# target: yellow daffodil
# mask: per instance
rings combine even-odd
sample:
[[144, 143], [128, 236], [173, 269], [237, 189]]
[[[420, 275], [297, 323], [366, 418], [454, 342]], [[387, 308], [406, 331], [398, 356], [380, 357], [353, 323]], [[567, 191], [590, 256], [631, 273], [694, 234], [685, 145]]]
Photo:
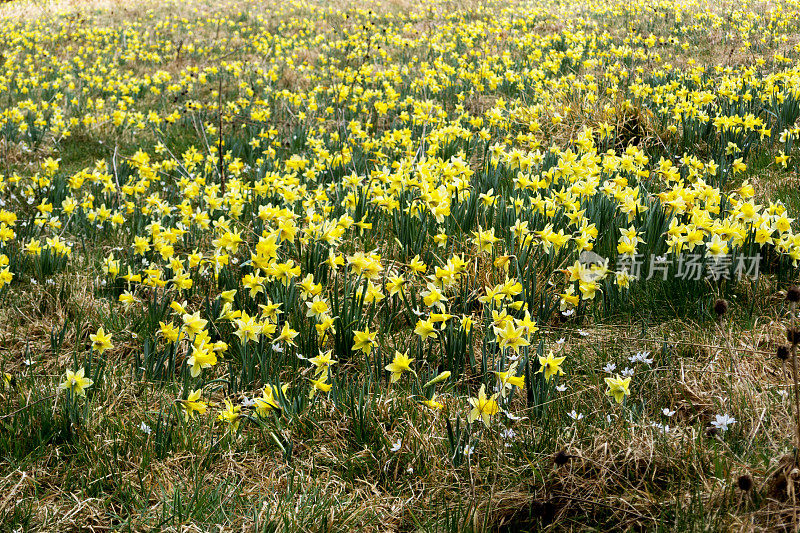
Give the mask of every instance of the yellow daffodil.
[[608, 388], [606, 392], [606, 395], [613, 397], [617, 403], [622, 403], [624, 397], [630, 395], [630, 387], [631, 377], [621, 378], [618, 376], [604, 378]]
[[186, 400], [180, 399], [176, 401], [178, 404], [184, 411], [185, 416], [187, 420], [194, 418], [196, 414], [205, 414], [209, 404], [201, 400], [202, 389], [191, 391]]
[[544, 373], [545, 380], [548, 381], [555, 375], [563, 375], [564, 373], [561, 366], [567, 357], [555, 357], [552, 351], [549, 351], [546, 357], [539, 356], [538, 359], [541, 366], [537, 373]]
[[67, 369], [65, 380], [58, 386], [62, 390], [68, 390], [77, 396], [85, 396], [85, 390], [93, 385], [94, 382], [90, 379], [85, 377], [85, 372], [84, 368], [80, 368], [75, 372]]
[[97, 330], [95, 334], [90, 335], [90, 339], [92, 342], [92, 349], [96, 351], [100, 354], [104, 353], [107, 350], [111, 349], [114, 346], [111, 342], [111, 334], [106, 334], [102, 327]]
[[499, 407], [496, 401], [497, 393], [487, 398], [485, 391], [485, 385], [482, 385], [479, 391], [477, 398], [470, 398], [469, 402], [472, 408], [468, 416], [469, 424], [480, 418], [483, 423], [488, 426], [492, 416], [496, 415], [499, 411]]
[[410, 366], [414, 360], [413, 358], [409, 358], [406, 354], [402, 354], [396, 351], [392, 362], [384, 368], [391, 373], [390, 383], [394, 383], [398, 381], [404, 372], [413, 372]]

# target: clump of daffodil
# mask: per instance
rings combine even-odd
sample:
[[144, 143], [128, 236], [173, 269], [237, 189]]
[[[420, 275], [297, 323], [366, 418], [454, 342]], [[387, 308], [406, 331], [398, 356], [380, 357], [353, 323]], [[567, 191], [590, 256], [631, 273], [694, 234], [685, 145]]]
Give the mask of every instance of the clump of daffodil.
[[[774, 2], [776, 9], [762, 9], [759, 2], [738, 3], [723, 25], [742, 38], [748, 62], [714, 66], [696, 64], [697, 32], [718, 32], [719, 6], [666, 0], [682, 31], [630, 29], [617, 47], [612, 16], [659, 19], [665, 7], [662, 2], [604, 2], [585, 10], [517, 1], [481, 15], [494, 35], [522, 32], [525, 53], [509, 45], [463, 66], [462, 43], [474, 41], [474, 17], [455, 13], [423, 39], [406, 31], [419, 22], [419, 10], [392, 13], [367, 64], [351, 72], [340, 51], [374, 49], [362, 31], [331, 37], [330, 10], [304, 10], [303, 32], [281, 37], [221, 8], [212, 19], [187, 17], [180, 28], [192, 36], [192, 68], [170, 68], [162, 52], [174, 48], [169, 32], [148, 32], [147, 25], [126, 26], [127, 48], [106, 37], [101, 20], [20, 24], [0, 15], [5, 61], [0, 128], [11, 152], [23, 150], [31, 161], [25, 172], [0, 172], [0, 256], [0, 301], [19, 280], [50, 288], [54, 272], [73, 272], [100, 259], [98, 283], [119, 302], [112, 307], [161, 318], [146, 368], [179, 368], [188, 382], [238, 377], [249, 354], [268, 357], [269, 371], [281, 376], [298, 361], [264, 351], [307, 353], [310, 396], [331, 391], [335, 368], [358, 374], [360, 361], [336, 362], [351, 351], [367, 357], [380, 350], [379, 331], [409, 335], [416, 345], [384, 367], [394, 384], [446, 350], [461, 355], [478, 341], [495, 339], [503, 363], [493, 367], [491, 398], [482, 386], [467, 418], [487, 424], [526, 382], [515, 360], [527, 360], [537, 327], [531, 315], [551, 293], [563, 319], [597, 311], [645, 281], [634, 259], [658, 250], [673, 269], [687, 253], [703, 258], [701, 267], [729, 273], [752, 244], [786, 266], [800, 263], [800, 235], [790, 209], [778, 199], [760, 201], [748, 179], [748, 154], [773, 154], [766, 161], [779, 174], [797, 171], [800, 128], [795, 120], [800, 72], [796, 39], [799, 2]], [[125, 174], [102, 158], [75, 172], [60, 164], [65, 140], [79, 132], [94, 143], [125, 133]], [[636, 127], [641, 109], [675, 142], [680, 157], [652, 159], [645, 148], [630, 140], [629, 117]], [[249, 62], [222, 55], [208, 39], [208, 21], [235, 36], [247, 35], [265, 61]], [[553, 49], [552, 36], [524, 28], [534, 14], [536, 19], [570, 18], [563, 51]], [[266, 385], [250, 405], [259, 418], [279, 411], [286, 386]], [[564, 375], [565, 351], [538, 356], [543, 385]], [[423, 385], [416, 402], [437, 411], [446, 402], [433, 389], [451, 375], [445, 371]], [[93, 385], [80, 368], [58, 385], [73, 401]], [[607, 395], [621, 405], [630, 394], [631, 378], [606, 377]], [[175, 406], [189, 419], [207, 410], [198, 388]], [[216, 417], [235, 432], [245, 409], [227, 400]], [[115, 349], [102, 327], [91, 335], [91, 357]], [[300, 151], [283, 133], [282, 116], [304, 132]], [[436, 62], [410, 52], [426, 39], [438, 44]], [[281, 90], [280, 67], [298, 59], [290, 90]], [[241, 351], [221, 365], [228, 341]], [[76, 64], [92, 78], [81, 79], [63, 65]], [[522, 83], [537, 97], [529, 100], [512, 88]], [[198, 120], [210, 110], [218, 111], [220, 122]], [[598, 13], [609, 21], [608, 28], [595, 24]], [[164, 297], [174, 313], [162, 317]], [[687, 140], [703, 137], [703, 151]], [[570, 101], [576, 90], [580, 97], [579, 111]], [[154, 131], [163, 141], [148, 149]], [[232, 136], [241, 121], [250, 128]], [[137, 67], [120, 70], [117, 59]]]

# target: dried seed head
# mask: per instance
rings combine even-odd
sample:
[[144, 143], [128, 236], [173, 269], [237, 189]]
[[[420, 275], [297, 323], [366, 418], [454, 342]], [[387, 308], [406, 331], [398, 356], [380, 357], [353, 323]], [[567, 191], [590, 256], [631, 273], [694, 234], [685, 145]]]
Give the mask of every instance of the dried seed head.
[[796, 303], [800, 300], [800, 286], [793, 286], [788, 289], [786, 294], [786, 298], [789, 302]]
[[571, 456], [566, 453], [565, 450], [560, 450], [554, 455], [553, 459], [556, 466], [562, 466], [566, 464], [570, 460]]
[[752, 477], [748, 474], [740, 475], [737, 480], [737, 484], [738, 488], [744, 492], [750, 491], [753, 485], [753, 481]]
[[792, 345], [797, 345], [800, 341], [800, 330], [794, 327], [788, 328], [786, 333], [787, 339]]
[[531, 502], [530, 513], [532, 517], [538, 517], [545, 523], [549, 523], [554, 517], [557, 510], [556, 506], [549, 501], [535, 501]]
[[788, 346], [784, 345], [780, 345], [777, 349], [776, 355], [778, 359], [783, 360], [783, 361], [787, 360], [790, 354], [790, 351]]
[[713, 309], [717, 316], [720, 317], [726, 313], [728, 309], [728, 302], [723, 299], [717, 299], [714, 304]]

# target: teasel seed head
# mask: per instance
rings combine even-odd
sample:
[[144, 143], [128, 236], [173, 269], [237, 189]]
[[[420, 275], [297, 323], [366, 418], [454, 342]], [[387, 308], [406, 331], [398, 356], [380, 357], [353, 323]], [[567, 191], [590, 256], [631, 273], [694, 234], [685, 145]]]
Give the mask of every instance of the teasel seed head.
[[795, 285], [789, 288], [786, 293], [786, 299], [792, 303], [796, 303], [800, 301], [800, 286]]
[[717, 316], [720, 317], [726, 313], [728, 309], [728, 302], [723, 299], [717, 299], [714, 303], [713, 309]]

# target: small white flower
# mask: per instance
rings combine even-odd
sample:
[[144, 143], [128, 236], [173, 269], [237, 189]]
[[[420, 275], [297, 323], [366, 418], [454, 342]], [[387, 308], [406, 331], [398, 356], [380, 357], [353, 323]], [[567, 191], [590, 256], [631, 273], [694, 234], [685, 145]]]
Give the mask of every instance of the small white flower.
[[649, 352], [638, 352], [628, 358], [631, 363], [635, 363], [639, 362], [644, 364], [651, 365], [654, 359], [649, 358]]
[[589, 333], [583, 330], [580, 329], [576, 332], [583, 337], [587, 337], [589, 334]]
[[564, 384], [560, 385], [558, 385], [557, 384], [556, 389], [558, 392], [563, 392], [567, 390], [567, 386]]
[[24, 364], [27, 366], [31, 366], [33, 363], [33, 361], [29, 358], [24, 360]]
[[722, 415], [716, 415], [714, 420], [710, 424], [722, 432], [727, 431], [729, 427], [737, 422], [736, 418], [729, 416], [727, 413]]
[[675, 411], [670, 409], [666, 407], [662, 410], [663, 415], [667, 417], [672, 417], [675, 413]]
[[522, 417], [517, 416], [512, 414], [512, 413], [505, 411], [504, 412], [509, 419], [513, 421], [518, 421], [522, 419]]
[[501, 433], [501, 435], [503, 439], [508, 440], [512, 439], [516, 436], [516, 432], [513, 429], [509, 428], [505, 428]]
[[560, 345], [564, 344], [565, 340], [566, 339], [562, 337], [555, 342]]
[[659, 430], [663, 433], [669, 433], [669, 429], [670, 429], [668, 425], [665, 425], [655, 422], [651, 425], [655, 428]]
[[473, 446], [468, 445], [464, 445], [463, 449], [463, 453], [468, 457], [472, 457], [471, 456], [475, 449], [475, 447]]
[[573, 409], [572, 411], [568, 413], [568, 416], [574, 420], [578, 421], [584, 418], [584, 416], [582, 413], [578, 413]]
[[634, 375], [634, 369], [632, 368], [625, 368], [621, 373], [622, 376], [625, 377], [630, 377]]
[[566, 310], [561, 312], [562, 316], [567, 317], [571, 316], [572, 315], [576, 312], [575, 311], [574, 309], [568, 309]]
[[245, 396], [242, 401], [241, 405], [246, 408], [250, 408], [255, 406], [255, 399], [252, 399]]
[[142, 421], [139, 427], [140, 431], [145, 434], [149, 436], [152, 432], [151, 428], [143, 421]]
[[400, 439], [398, 439], [398, 441], [394, 443], [390, 450], [392, 453], [396, 452], [400, 450], [402, 444], [402, 440]]
[[616, 364], [612, 362], [608, 362], [603, 368], [603, 371], [607, 373], [612, 374], [615, 372], [616, 368]]
[[284, 350], [284, 348], [279, 344], [276, 343], [272, 345], [272, 350], [277, 353], [282, 353]]

